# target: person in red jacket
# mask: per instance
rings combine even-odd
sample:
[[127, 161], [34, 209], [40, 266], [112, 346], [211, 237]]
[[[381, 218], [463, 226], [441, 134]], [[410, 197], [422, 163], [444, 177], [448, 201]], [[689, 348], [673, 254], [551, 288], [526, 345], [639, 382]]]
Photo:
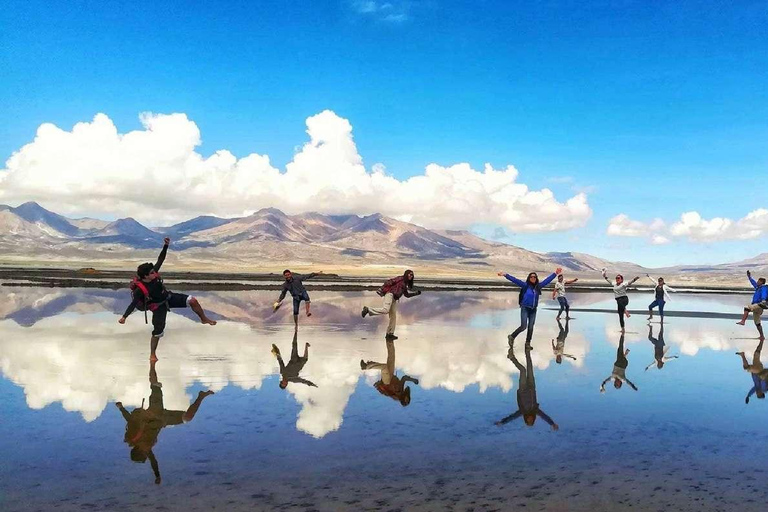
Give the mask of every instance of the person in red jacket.
[[394, 334], [396, 325], [397, 315], [397, 305], [399, 300], [402, 296], [409, 297], [417, 296], [421, 294], [420, 290], [412, 291], [414, 280], [414, 274], [412, 270], [406, 270], [403, 275], [386, 281], [382, 287], [377, 292], [383, 299], [383, 304], [381, 308], [376, 308], [364, 306], [362, 310], [362, 317], [364, 318], [369, 315], [389, 315], [389, 322], [386, 333], [386, 338], [393, 340], [398, 339]]

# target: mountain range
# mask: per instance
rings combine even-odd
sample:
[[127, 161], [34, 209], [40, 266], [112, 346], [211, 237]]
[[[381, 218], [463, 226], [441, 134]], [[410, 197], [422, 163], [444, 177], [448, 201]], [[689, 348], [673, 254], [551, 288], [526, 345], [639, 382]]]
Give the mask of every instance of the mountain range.
[[[522, 271], [531, 270], [546, 271], [559, 266], [574, 274], [594, 276], [602, 268], [630, 273], [647, 271], [635, 263], [609, 261], [592, 255], [572, 252], [539, 253], [499, 242], [486, 240], [468, 231], [458, 230], [433, 230], [377, 214], [365, 216], [309, 213], [290, 216], [275, 208], [266, 208], [241, 218], [197, 217], [171, 226], [148, 228], [131, 217], [110, 222], [88, 218], [71, 219], [48, 210], [33, 201], [14, 207], [0, 205], [0, 263], [75, 266], [90, 263], [106, 266], [120, 266], [125, 261], [152, 259], [167, 235], [173, 239], [174, 265], [182, 269], [197, 269], [271, 271], [290, 265], [298, 268], [317, 266], [361, 274], [376, 274], [393, 267], [427, 268], [443, 275], [490, 275], [497, 270]], [[742, 262], [710, 266], [685, 266], [661, 269], [673, 274], [692, 274], [710, 272], [723, 275], [750, 267], [756, 270], [767, 269], [768, 253]]]

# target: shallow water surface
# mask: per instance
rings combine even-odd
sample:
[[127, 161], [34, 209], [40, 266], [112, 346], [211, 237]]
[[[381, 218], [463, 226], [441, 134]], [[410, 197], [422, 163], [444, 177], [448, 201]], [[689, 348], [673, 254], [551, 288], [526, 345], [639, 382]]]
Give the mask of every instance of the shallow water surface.
[[[272, 313], [273, 292], [210, 292], [195, 294], [220, 323], [214, 327], [202, 326], [187, 315], [170, 315], [154, 367], [148, 361], [150, 329], [138, 311], [122, 326], [116, 321], [126, 304], [127, 292], [91, 289], [5, 288], [8, 299], [0, 305], [0, 510], [160, 509], [165, 510], [595, 510], [765, 510], [768, 404], [754, 396], [744, 403], [754, 381], [735, 352], [744, 351], [751, 365], [758, 342], [754, 325], [705, 317], [668, 318], [663, 326], [634, 314], [622, 340], [615, 313], [577, 312], [573, 321], [557, 323], [551, 300], [540, 306], [531, 352], [526, 352], [522, 336], [510, 353], [507, 336], [518, 323], [517, 293], [436, 292], [401, 300], [396, 342], [384, 342], [385, 318], [359, 318], [362, 304], [377, 305], [381, 299], [371, 292], [313, 292], [313, 317], [301, 316], [295, 350], [309, 356], [297, 380], [280, 389], [280, 368], [272, 350], [273, 343], [289, 364], [295, 335], [289, 306]], [[667, 310], [738, 313], [749, 297], [676, 294]], [[615, 303], [609, 294], [571, 294], [573, 307], [611, 310]], [[618, 390], [610, 380], [601, 394], [600, 384], [612, 374], [620, 342], [627, 350], [626, 383]], [[650, 300], [649, 292], [632, 294], [630, 308], [642, 310]], [[406, 378], [407, 393], [386, 378], [394, 370], [395, 379]], [[559, 365], [553, 347], [558, 337], [565, 341]], [[654, 358], [662, 352], [668, 359], [660, 370]], [[518, 414], [518, 396], [531, 421]]]

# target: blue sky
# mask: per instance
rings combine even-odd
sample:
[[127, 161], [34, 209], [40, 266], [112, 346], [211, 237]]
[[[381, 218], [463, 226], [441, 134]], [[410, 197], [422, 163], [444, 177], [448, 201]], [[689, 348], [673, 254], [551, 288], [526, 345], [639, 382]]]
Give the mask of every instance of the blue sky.
[[[645, 237], [606, 237], [607, 222], [620, 212], [645, 223], [659, 216], [670, 224], [692, 209], [704, 216], [738, 219], [764, 206], [768, 176], [768, 9], [764, 2], [738, 2], [733, 7], [709, 2], [447, 2], [360, 2], [342, 0], [230, 2], [215, 6], [174, 2], [115, 5], [91, 2], [16, 2], [0, 11], [0, 96], [5, 122], [0, 124], [0, 160], [33, 140], [38, 125], [49, 121], [67, 130], [103, 111], [122, 132], [141, 129], [138, 112], [185, 113], [201, 130], [203, 155], [225, 148], [239, 158], [254, 152], [269, 155], [273, 165], [281, 170], [307, 138], [304, 120], [328, 108], [351, 123], [359, 152], [367, 166], [381, 161], [398, 180], [422, 173], [429, 162], [446, 166], [466, 161], [479, 170], [487, 161], [497, 168], [515, 165], [521, 182], [533, 189], [551, 188], [560, 202], [585, 189], [593, 214], [586, 226], [556, 233], [513, 233], [503, 240], [535, 250], [572, 250], [652, 265], [729, 261], [768, 252], [767, 233], [753, 239], [693, 243], [682, 237], [664, 245], [650, 245]], [[497, 226], [484, 223], [474, 229], [490, 235]]]

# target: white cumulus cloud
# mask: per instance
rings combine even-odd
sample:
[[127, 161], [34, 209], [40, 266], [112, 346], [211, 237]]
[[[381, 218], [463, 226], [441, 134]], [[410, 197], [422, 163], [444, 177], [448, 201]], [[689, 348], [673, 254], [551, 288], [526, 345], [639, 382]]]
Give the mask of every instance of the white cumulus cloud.
[[745, 217], [736, 220], [720, 217], [705, 219], [696, 211], [684, 212], [678, 220], [670, 224], [660, 219], [656, 219], [649, 223], [633, 220], [624, 214], [620, 214], [610, 219], [606, 234], [613, 236], [636, 237], [647, 237], [651, 243], [657, 245], [666, 244], [676, 239], [684, 239], [691, 242], [700, 243], [706, 243], [730, 240], [741, 240], [752, 239], [768, 235], [768, 209], [761, 208], [748, 213]]
[[268, 156], [254, 153], [239, 159], [225, 149], [206, 157], [195, 150], [201, 143], [200, 129], [184, 114], [141, 114], [142, 129], [122, 134], [106, 114], [97, 114], [91, 122], [77, 123], [70, 132], [47, 123], [40, 126], [33, 141], [12, 154], [0, 174], [0, 202], [12, 203], [35, 200], [52, 209], [70, 215], [88, 214], [109, 217], [131, 216], [151, 225], [177, 221], [201, 214], [240, 216], [270, 205], [291, 213], [310, 211], [332, 214], [362, 214], [381, 213], [433, 228], [465, 228], [478, 223], [497, 224], [517, 233], [565, 230], [585, 225], [592, 213], [585, 193], [577, 194], [561, 203], [549, 189], [532, 190], [518, 181], [518, 172], [512, 165], [499, 170], [487, 165], [481, 172], [464, 163], [447, 166], [430, 163], [422, 173], [401, 181], [387, 174], [384, 166], [378, 163], [367, 169], [354, 141], [351, 122], [328, 110], [306, 119], [308, 142], [298, 149], [292, 161], [282, 171], [272, 166]]

